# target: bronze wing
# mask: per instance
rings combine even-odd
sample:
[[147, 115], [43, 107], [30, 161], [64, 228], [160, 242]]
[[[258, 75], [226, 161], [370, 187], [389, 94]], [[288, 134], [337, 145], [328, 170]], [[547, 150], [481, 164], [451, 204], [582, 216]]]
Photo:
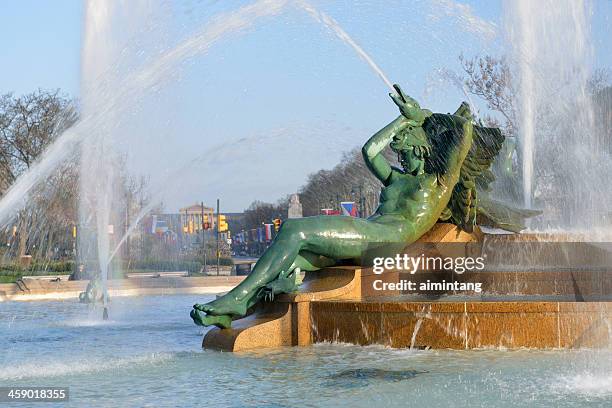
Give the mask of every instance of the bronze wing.
[[[439, 221], [444, 222], [450, 222], [471, 233], [475, 224], [490, 226], [516, 232], [524, 228], [523, 223], [525, 218], [539, 214], [538, 211], [516, 209], [491, 199], [487, 196], [491, 183], [496, 179], [490, 167], [501, 149], [505, 138], [499, 129], [481, 126], [474, 124], [472, 145], [460, 169], [459, 179], [454, 187], [448, 205], [441, 215]], [[464, 102], [454, 115], [446, 115], [436, 114], [431, 117], [426, 129], [432, 145], [432, 164], [429, 171], [444, 174], [445, 155], [456, 138], [458, 130], [452, 116], [460, 116], [468, 120], [473, 120], [468, 105]]]

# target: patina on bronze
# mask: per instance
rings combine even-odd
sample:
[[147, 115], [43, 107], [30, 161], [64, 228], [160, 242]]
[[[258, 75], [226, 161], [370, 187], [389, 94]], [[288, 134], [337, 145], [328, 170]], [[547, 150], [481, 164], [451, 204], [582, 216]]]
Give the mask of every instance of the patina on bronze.
[[[196, 324], [204, 326], [214, 325], [223, 328], [229, 328], [233, 319], [245, 316], [250, 308], [263, 299], [272, 300], [276, 294], [293, 292], [296, 288], [296, 277], [299, 271], [311, 272], [341, 263], [359, 265], [369, 243], [413, 243], [439, 221], [450, 222], [469, 232], [477, 222], [516, 231], [521, 229], [520, 220], [529, 214], [511, 209], [477, 194], [477, 188], [485, 191], [494, 178], [490, 170], [491, 164], [501, 148], [504, 138], [499, 129], [479, 126], [474, 122], [468, 105], [464, 102], [454, 114], [438, 114], [422, 108], [395, 84], [396, 94], [389, 94], [402, 114], [370, 138], [362, 148], [363, 157], [369, 169], [383, 184], [379, 205], [375, 213], [367, 219], [344, 216], [315, 216], [285, 221], [269, 249], [263, 254], [248, 277], [227, 294], [209, 303], [194, 305], [191, 316]], [[388, 145], [397, 154], [401, 168], [392, 167], [382, 153]]]

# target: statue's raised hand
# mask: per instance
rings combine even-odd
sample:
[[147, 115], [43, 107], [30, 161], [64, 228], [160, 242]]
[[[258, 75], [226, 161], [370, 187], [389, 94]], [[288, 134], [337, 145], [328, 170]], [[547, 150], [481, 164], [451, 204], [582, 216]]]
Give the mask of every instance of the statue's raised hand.
[[389, 95], [394, 102], [399, 108], [402, 115], [408, 119], [413, 126], [420, 126], [427, 117], [431, 115], [430, 111], [423, 109], [421, 109], [419, 103], [414, 99], [405, 94], [398, 84], [394, 84], [393, 86], [397, 93], [390, 93]]

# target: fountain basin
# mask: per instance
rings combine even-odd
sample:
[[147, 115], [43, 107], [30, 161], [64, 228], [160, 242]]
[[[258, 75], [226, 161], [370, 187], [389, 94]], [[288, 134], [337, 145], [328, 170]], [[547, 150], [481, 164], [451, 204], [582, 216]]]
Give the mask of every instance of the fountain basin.
[[609, 322], [612, 321], [612, 302], [583, 302], [524, 299], [520, 296], [493, 297], [489, 300], [476, 299], [459, 295], [433, 301], [415, 300], [414, 296], [400, 297], [358, 297], [353, 295], [361, 290], [361, 283], [368, 279], [361, 269], [332, 269], [322, 272], [323, 280], [339, 282], [352, 274], [353, 278], [347, 285], [318, 292], [305, 292], [284, 296], [279, 302], [264, 305], [249, 317], [236, 321], [232, 329], [212, 329], [204, 336], [203, 348], [232, 351], [290, 346], [304, 346], [319, 342], [334, 342], [364, 345], [378, 344], [395, 348], [413, 347], [418, 348], [476, 349], [493, 347], [554, 349], [558, 348], [609, 347]]
[[[194, 294], [212, 294], [229, 290], [245, 278], [238, 276], [211, 276], [209, 277], [172, 277], [117, 279], [108, 281], [109, 294], [111, 298], [123, 296]], [[0, 302], [9, 301], [25, 301], [48, 300], [78, 299], [79, 293], [84, 292], [89, 280], [67, 281], [56, 281], [33, 279], [28, 279], [21, 283], [0, 284]]]
[[607, 323], [612, 316], [612, 302], [583, 303], [569, 302], [478, 302], [474, 301], [456, 302], [379, 302], [326, 301], [312, 303], [311, 310], [314, 330], [313, 341], [317, 342], [330, 341], [364, 345], [379, 344], [395, 348], [444, 348], [457, 349], [506, 348], [510, 349], [525, 348], [551, 349], [558, 348], [609, 347], [609, 335]]
[[[251, 316], [234, 322], [233, 329], [211, 329], [203, 339], [203, 348], [232, 351], [289, 346], [304, 346], [319, 342], [336, 342], [363, 345], [377, 344], [397, 348], [426, 348], [475, 349], [492, 347], [554, 349], [609, 346], [610, 338], [609, 328], [612, 315], [611, 270], [543, 270], [527, 271], [515, 270], [442, 275], [435, 278], [468, 282], [479, 281], [482, 285], [482, 293], [476, 294], [466, 292], [410, 293], [386, 290], [374, 290], [374, 282], [384, 276], [385, 282], [397, 282], [406, 278], [423, 281], [428, 275], [410, 274], [392, 271], [381, 275], [373, 273], [372, 268], [336, 267], [308, 274], [298, 293], [280, 296], [275, 302], [259, 305]], [[483, 233], [466, 234], [447, 224], [440, 224], [421, 240], [428, 242], [476, 242], [483, 239]], [[509, 234], [508, 239], [515, 240], [517, 236]], [[526, 236], [526, 240], [535, 240], [535, 236]]]
[[[415, 407], [441, 406], [541, 407], [555, 406], [595, 407], [610, 406], [612, 399], [612, 379], [609, 372], [611, 354], [609, 350], [542, 351], [538, 350], [444, 350], [392, 349], [387, 347], [321, 343], [308, 347], [287, 347], [239, 353], [221, 353], [201, 349], [195, 341], [203, 332], [185, 314], [185, 307], [204, 300], [212, 300], [213, 296], [191, 295], [114, 297], [109, 321], [101, 321], [99, 308], [88, 313], [89, 306], [70, 301], [9, 302], [0, 307], [0, 336], [6, 341], [0, 377], [0, 385], [70, 386], [70, 406], [106, 407], [151, 405], [162, 407], [175, 407], [179, 395], [181, 407], [224, 406], [269, 407], [270, 400], [284, 398], [284, 406], [300, 406], [335, 407], [339, 405], [355, 407], [378, 407], [383, 400], [386, 408], [405, 407], [408, 400]], [[382, 376], [354, 376], [349, 373], [380, 371]], [[286, 386], [288, 379], [299, 379], [299, 386]], [[222, 372], [221, 377], [208, 376], [209, 372]], [[194, 387], [194, 376], [202, 386]], [[421, 373], [411, 377], [403, 373]], [[424, 322], [419, 333], [427, 328]]]

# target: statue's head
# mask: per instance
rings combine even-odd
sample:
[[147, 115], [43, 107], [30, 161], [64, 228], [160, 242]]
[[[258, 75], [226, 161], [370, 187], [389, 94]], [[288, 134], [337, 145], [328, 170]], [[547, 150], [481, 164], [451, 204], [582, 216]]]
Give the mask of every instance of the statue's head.
[[397, 134], [390, 144], [391, 149], [397, 153], [399, 162], [406, 173], [417, 175], [424, 171], [425, 161], [431, 154], [431, 146], [422, 127], [409, 126], [406, 130]]

